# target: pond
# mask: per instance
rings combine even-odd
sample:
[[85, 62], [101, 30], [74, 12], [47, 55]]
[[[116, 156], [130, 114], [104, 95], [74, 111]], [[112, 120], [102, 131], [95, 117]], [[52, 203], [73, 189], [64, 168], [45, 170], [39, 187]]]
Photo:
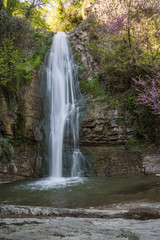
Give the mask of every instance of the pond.
[[104, 207], [110, 204], [119, 203], [135, 202], [137, 201], [154, 203], [158, 203], [160, 198], [160, 179], [155, 177], [149, 177], [111, 178], [80, 178], [77, 177], [73, 178], [62, 178], [58, 179], [52, 178], [48, 178], [37, 180], [26, 180], [13, 182], [3, 183], [0, 184], [0, 201], [9, 204], [23, 205], [38, 206], [47, 206], [63, 208], [77, 208]]

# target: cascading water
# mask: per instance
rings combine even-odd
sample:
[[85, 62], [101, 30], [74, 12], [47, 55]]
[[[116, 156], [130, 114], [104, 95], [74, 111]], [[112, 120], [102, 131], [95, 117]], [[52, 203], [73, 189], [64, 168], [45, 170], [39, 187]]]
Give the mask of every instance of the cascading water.
[[63, 33], [57, 33], [54, 37], [49, 57], [47, 71], [47, 92], [50, 112], [49, 113], [50, 117], [49, 122], [50, 129], [49, 130], [49, 150], [50, 172], [50, 177], [57, 178], [62, 178], [63, 174], [63, 154], [65, 146], [68, 150], [71, 162], [70, 164], [70, 170], [69, 177], [81, 177], [81, 160], [83, 157], [79, 149], [79, 118], [78, 91], [77, 71], [77, 67], [74, 63], [70, 46], [66, 34], [62, 32]]

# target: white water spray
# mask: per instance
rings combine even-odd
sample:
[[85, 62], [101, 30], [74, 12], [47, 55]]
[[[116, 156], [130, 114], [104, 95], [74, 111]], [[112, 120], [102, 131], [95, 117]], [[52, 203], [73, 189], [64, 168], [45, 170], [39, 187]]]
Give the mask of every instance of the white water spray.
[[50, 117], [49, 144], [49, 150], [50, 172], [50, 177], [57, 178], [62, 178], [63, 158], [63, 146], [64, 142], [70, 148], [71, 168], [70, 172], [69, 177], [77, 177], [81, 176], [80, 157], [81, 159], [82, 155], [78, 147], [79, 143], [79, 110], [78, 101], [76, 97], [76, 91], [77, 83], [76, 72], [77, 66], [74, 64], [67, 36], [65, 33], [57, 33], [54, 37], [49, 57], [47, 72], [47, 93], [49, 101]]

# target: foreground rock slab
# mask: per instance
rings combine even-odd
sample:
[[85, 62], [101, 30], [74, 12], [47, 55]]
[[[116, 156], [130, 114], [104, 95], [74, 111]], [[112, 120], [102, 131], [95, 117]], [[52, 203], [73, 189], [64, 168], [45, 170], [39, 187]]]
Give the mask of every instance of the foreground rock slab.
[[55, 218], [44, 218], [40, 219], [36, 218], [7, 218], [1, 219], [0, 226], [0, 239], [7, 240], [57, 240], [61, 239], [70, 240], [125, 240], [127, 239], [132, 240], [160, 240], [160, 220], [149, 220], [145, 221], [135, 220], [128, 220], [120, 218], [114, 219], [83, 218], [61, 217], [57, 217]]
[[65, 209], [45, 207], [18, 206], [12, 205], [2, 205], [0, 215], [0, 240], [59, 240], [63, 239], [68, 240], [160, 240], [160, 204], [137, 204], [133, 203], [131, 204], [121, 204], [113, 205], [105, 209]]

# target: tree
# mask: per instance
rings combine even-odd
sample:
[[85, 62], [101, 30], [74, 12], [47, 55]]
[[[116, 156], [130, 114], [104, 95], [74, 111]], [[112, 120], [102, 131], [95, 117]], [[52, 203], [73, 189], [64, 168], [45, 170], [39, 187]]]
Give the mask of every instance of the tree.
[[135, 83], [135, 87], [138, 93], [137, 103], [140, 104], [148, 106], [154, 114], [160, 115], [160, 72], [158, 71], [155, 72], [155, 70], [157, 70], [155, 66], [152, 66], [153, 70], [151, 76], [147, 75], [144, 77], [146, 78], [138, 77], [138, 79], [133, 79]]
[[38, 9], [44, 7], [48, 2], [49, 4], [49, 0], [26, 0], [25, 3], [26, 10], [25, 17], [28, 18], [29, 18], [31, 14], [34, 10], [38, 8]]
[[52, 0], [23, 0], [25, 1], [20, 0], [19, 8], [16, 14], [17, 14], [17, 16], [25, 17], [26, 20], [31, 22], [33, 27], [38, 27], [43, 29], [47, 29], [49, 28], [47, 24], [46, 25], [46, 21], [45, 17], [47, 9], [44, 7], [48, 4], [52, 2]]
[[57, 0], [55, 5], [53, 7], [49, 17], [50, 18], [49, 23], [50, 24], [53, 31], [69, 31], [76, 27], [83, 19], [82, 18], [82, 7], [83, 1], [81, 0]]
[[3, 9], [6, 11], [9, 16], [12, 16], [15, 11], [19, 9], [18, 8], [20, 7], [20, 0], [7, 0], [3, 1], [5, 0], [0, 0], [0, 10]]
[[6, 10], [9, 16], [12, 16], [13, 12], [17, 10], [19, 7], [20, 1], [18, 0], [7, 0], [6, 3]]
[[106, 24], [108, 28], [108, 32], [111, 34], [115, 33], [123, 36], [124, 40], [128, 43], [129, 48], [131, 49], [134, 44], [135, 41], [140, 40], [142, 46], [144, 42], [145, 48], [147, 43], [148, 50], [154, 49], [153, 45], [155, 46], [155, 42], [153, 43], [153, 38], [155, 41], [154, 33], [154, 31], [158, 30], [160, 26], [159, 19], [160, 8], [160, 4], [159, 1], [155, 0], [119, 0], [113, 0], [114, 5], [113, 3], [112, 9], [108, 8], [110, 7], [109, 5], [106, 12], [107, 16]]

